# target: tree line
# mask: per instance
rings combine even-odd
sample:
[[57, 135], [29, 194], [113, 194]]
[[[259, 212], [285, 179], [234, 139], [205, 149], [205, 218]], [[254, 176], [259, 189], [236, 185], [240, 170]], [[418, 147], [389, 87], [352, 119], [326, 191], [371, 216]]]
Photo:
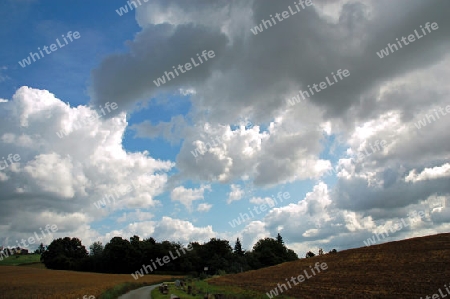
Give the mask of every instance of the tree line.
[[[41, 260], [48, 269], [83, 271], [105, 273], [131, 273], [154, 260], [167, 255], [171, 252], [181, 251], [182, 244], [175, 242], [166, 241], [158, 242], [152, 237], [142, 240], [135, 235], [128, 240], [121, 237], [113, 237], [105, 246], [100, 242], [93, 243], [89, 248], [89, 252], [79, 239], [67, 237], [54, 240], [41, 255]], [[279, 233], [276, 239], [268, 238], [260, 239], [250, 251], [243, 250], [238, 237], [233, 248], [228, 241], [215, 238], [211, 238], [208, 242], [201, 244], [194, 242], [189, 242], [189, 251], [183, 250], [184, 254], [158, 269], [157, 273], [168, 273], [173, 274], [178, 273], [189, 274], [195, 277], [208, 275], [239, 272], [258, 269], [279, 264], [285, 262], [297, 260], [298, 256], [294, 251], [286, 247]]]

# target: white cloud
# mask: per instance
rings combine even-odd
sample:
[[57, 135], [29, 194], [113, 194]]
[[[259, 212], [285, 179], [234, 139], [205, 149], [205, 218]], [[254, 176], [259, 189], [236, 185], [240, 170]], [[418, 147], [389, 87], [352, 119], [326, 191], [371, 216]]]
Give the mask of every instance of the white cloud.
[[144, 212], [139, 209], [136, 209], [135, 212], [124, 212], [122, 216], [117, 219], [117, 222], [121, 223], [122, 222], [146, 221], [149, 220], [155, 216], [152, 213], [148, 212]]
[[238, 201], [241, 200], [244, 195], [244, 191], [240, 189], [240, 186], [235, 184], [231, 184], [230, 186], [231, 190], [228, 194], [228, 196], [227, 203], [229, 204], [234, 201]]
[[204, 192], [207, 190], [211, 190], [211, 187], [208, 185], [203, 185], [199, 188], [194, 188], [192, 189], [181, 186], [174, 188], [171, 192], [171, 197], [172, 201], [178, 201], [182, 203], [189, 211], [192, 211], [192, 203], [197, 200], [201, 200], [204, 199]]
[[409, 175], [405, 177], [405, 182], [416, 182], [426, 180], [432, 180], [438, 178], [450, 177], [450, 163], [443, 164], [445, 165], [430, 168], [426, 168], [420, 173], [418, 175], [415, 169], [410, 171]]
[[[157, 198], [167, 185], [175, 187], [170, 194], [173, 201], [191, 210], [195, 202], [204, 199], [207, 185], [189, 190], [184, 184], [231, 184], [231, 191], [222, 197], [229, 203], [242, 199], [247, 194], [235, 183], [246, 176], [256, 189], [290, 183], [294, 189], [304, 181], [316, 181], [315, 187], [299, 202], [273, 208], [262, 221], [249, 222], [240, 233], [247, 247], [262, 237], [275, 236], [279, 230], [286, 242], [300, 252], [328, 246], [338, 247], [363, 246], [362, 241], [386, 223], [390, 223], [414, 210], [427, 209], [427, 219], [413, 228], [401, 230], [392, 239], [449, 230], [450, 214], [448, 207], [430, 206], [436, 198], [448, 201], [449, 151], [448, 129], [450, 117], [444, 116], [419, 130], [414, 125], [436, 108], [448, 105], [450, 94], [448, 82], [450, 57], [448, 52], [450, 20], [445, 13], [450, 9], [450, 2], [438, 1], [432, 5], [419, 0], [378, 1], [316, 0], [314, 6], [254, 37], [249, 30], [271, 14], [285, 10], [287, 5], [279, 1], [262, 1], [236, 2], [195, 0], [188, 3], [171, 0], [156, 0], [137, 8], [136, 18], [142, 29], [127, 44], [129, 50], [106, 57], [92, 72], [90, 91], [93, 107], [105, 101], [117, 101], [120, 110], [75, 131], [74, 124], [92, 117], [93, 109], [86, 106], [70, 107], [49, 92], [25, 87], [19, 89], [10, 101], [0, 99], [0, 156], [19, 152], [21, 161], [0, 172], [0, 235], [22, 234], [27, 227], [16, 219], [30, 219], [27, 228], [42, 224], [33, 214], [50, 216], [64, 226], [64, 234], [76, 233], [85, 238], [105, 238], [120, 234], [153, 234], [161, 238], [186, 241], [204, 240], [221, 234], [213, 231], [211, 225], [194, 226], [191, 222], [169, 217], [162, 212], [155, 221], [144, 209], [163, 206]], [[127, 152], [122, 143], [127, 127], [127, 114], [140, 101], [172, 104], [169, 100], [173, 95], [188, 101], [191, 108], [184, 116], [176, 109], [169, 121], [155, 123], [153, 118], [133, 126], [137, 137], [162, 138], [172, 143], [181, 143], [180, 153], [170, 161], [154, 159], [146, 152]], [[214, 59], [158, 88], [149, 83], [178, 63], [185, 63], [202, 49], [213, 49], [217, 55]], [[375, 53], [430, 19], [439, 23], [439, 30], [382, 60]], [[293, 107], [288, 107], [286, 100], [314, 83], [318, 83], [338, 69], [349, 69], [350, 77], [317, 93]], [[124, 229], [111, 229], [104, 237], [89, 228], [89, 223], [119, 210]], [[122, 197], [119, 203], [97, 210], [92, 203], [112, 192], [124, 190], [132, 181], [137, 187]], [[329, 186], [320, 181], [331, 165], [336, 166], [336, 185]], [[387, 146], [361, 159], [354, 158], [367, 149], [371, 152], [376, 140], [386, 140]], [[205, 212], [213, 206], [208, 203], [199, 203], [196, 211]], [[206, 151], [196, 158], [191, 153], [197, 145]], [[55, 133], [64, 129], [71, 133], [60, 140]], [[251, 198], [254, 204], [268, 202], [266, 197]], [[177, 175], [167, 174], [176, 166]], [[123, 214], [122, 209], [140, 210]], [[19, 199], [25, 208], [16, 209]], [[252, 128], [241, 125], [250, 120]]]
[[267, 204], [271, 207], [275, 206], [275, 203], [273, 199], [269, 197], [262, 198], [260, 197], [254, 197], [249, 200], [249, 202], [254, 204], [257, 205]]
[[[49, 222], [57, 222], [60, 232], [69, 235], [79, 231], [79, 237], [92, 238], [96, 233], [82, 233], [78, 227], [87, 227], [90, 222], [106, 217], [115, 210], [126, 208], [147, 208], [158, 204], [154, 197], [161, 194], [167, 180], [167, 173], [175, 164], [171, 162], [153, 159], [147, 152], [128, 153], [123, 149], [122, 138], [127, 125], [125, 113], [109, 119], [99, 119], [90, 126], [78, 130], [61, 139], [55, 133], [71, 123], [92, 113], [90, 108], [82, 106], [70, 107], [46, 91], [22, 87], [14, 95], [12, 100], [3, 104], [1, 112], [7, 112], [5, 117], [0, 118], [0, 156], [11, 154], [20, 154], [20, 161], [1, 171], [0, 178], [0, 187], [3, 191], [0, 200], [2, 208], [0, 212], [0, 234], [19, 234], [24, 229], [33, 231], [38, 229], [44, 219]], [[108, 206], [104, 209], [99, 210], [92, 204], [105, 195], [130, 185], [134, 181], [137, 188], [122, 198], [120, 204]], [[26, 227], [15, 220], [28, 218]], [[16, 200], [22, 201], [21, 209], [17, 209]]]
[[212, 204], [204, 203], [202, 203], [198, 205], [197, 210], [197, 211], [202, 212], [207, 212], [212, 208]]

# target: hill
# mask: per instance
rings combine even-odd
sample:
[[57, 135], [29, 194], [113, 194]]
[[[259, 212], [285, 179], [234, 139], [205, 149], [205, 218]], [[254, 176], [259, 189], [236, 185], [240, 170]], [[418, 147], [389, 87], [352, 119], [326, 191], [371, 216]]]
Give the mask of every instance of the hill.
[[[409, 239], [342, 251], [335, 254], [328, 254], [281, 264], [262, 269], [210, 279], [209, 283], [216, 285], [231, 285], [266, 293], [276, 288], [280, 295], [279, 283], [283, 295], [299, 298], [397, 298], [419, 298], [439, 294], [439, 288], [446, 294], [444, 285], [450, 283], [450, 233]], [[300, 283], [296, 280], [297, 285], [290, 281], [291, 289], [285, 280], [304, 275], [304, 269], [311, 278]], [[309, 266], [313, 267], [317, 263], [326, 263], [327, 269], [313, 275]], [[286, 288], [280, 285], [284, 283]]]
[[40, 254], [30, 254], [26, 255], [14, 255], [6, 257], [3, 257], [0, 261], [0, 265], [4, 265], [11, 266], [26, 264], [36, 263], [40, 263]]

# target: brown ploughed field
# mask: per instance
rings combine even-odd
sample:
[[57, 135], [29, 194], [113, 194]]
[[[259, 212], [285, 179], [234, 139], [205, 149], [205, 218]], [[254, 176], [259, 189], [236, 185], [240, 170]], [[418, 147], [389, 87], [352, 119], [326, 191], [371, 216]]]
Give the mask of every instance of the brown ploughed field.
[[450, 288], [450, 233], [445, 233], [431, 236], [415, 238], [366, 247], [341, 251], [336, 254], [328, 254], [286, 263], [254, 271], [219, 277], [211, 279], [209, 283], [216, 285], [232, 285], [265, 293], [277, 287], [278, 283], [286, 283], [285, 278], [298, 277], [306, 269], [311, 277], [309, 265], [326, 262], [328, 269], [304, 281], [296, 286], [290, 281], [292, 288], [283, 291], [282, 295], [305, 299], [312, 298], [393, 298], [397, 299], [426, 297], [428, 295], [438, 294], [440, 289], [446, 294], [444, 283]]
[[136, 280], [129, 274], [105, 274], [39, 269], [30, 267], [6, 266], [0, 266], [0, 299], [7, 298], [16, 299], [25, 298], [29, 299], [38, 298], [53, 299], [68, 298], [72, 299], [81, 298], [86, 294], [88, 298], [92, 295], [98, 298], [101, 293], [108, 289], [125, 282], [133, 282], [154, 284], [170, 280], [173, 276], [159, 275], [146, 275]]

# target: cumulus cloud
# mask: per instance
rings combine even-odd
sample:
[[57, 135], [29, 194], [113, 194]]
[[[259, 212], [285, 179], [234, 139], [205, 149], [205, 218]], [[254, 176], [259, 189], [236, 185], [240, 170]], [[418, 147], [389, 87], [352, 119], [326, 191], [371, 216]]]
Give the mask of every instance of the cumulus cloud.
[[231, 202], [241, 200], [244, 195], [245, 192], [244, 191], [240, 189], [240, 186], [235, 184], [231, 184], [230, 187], [231, 189], [228, 195], [227, 203], [230, 204]]
[[254, 204], [257, 205], [267, 204], [268, 205], [271, 207], [275, 206], [275, 203], [273, 199], [269, 197], [262, 198], [260, 197], [252, 197], [249, 202]]
[[[229, 203], [241, 200], [246, 195], [237, 182], [245, 178], [258, 188], [309, 181], [316, 184], [299, 202], [273, 208], [262, 220], [249, 222], [239, 233], [246, 248], [262, 237], [273, 236], [280, 231], [285, 241], [301, 253], [319, 247], [360, 247], [368, 237], [415, 210], [424, 210], [427, 216], [410, 227], [395, 233], [391, 239], [448, 231], [450, 218], [449, 206], [435, 206], [437, 198], [447, 204], [450, 191], [448, 182], [450, 145], [447, 134], [450, 117], [434, 110], [448, 105], [450, 101], [448, 46], [450, 41], [449, 1], [398, 0], [337, 1], [315, 0], [313, 6], [257, 35], [249, 30], [271, 14], [284, 11], [288, 5], [280, 1], [253, 1], [195, 0], [188, 3], [172, 0], [156, 0], [136, 8], [136, 20], [141, 29], [127, 45], [125, 53], [108, 55], [93, 71], [89, 92], [92, 97], [92, 108], [107, 102], [117, 102], [119, 110], [76, 130], [73, 124], [92, 117], [93, 109], [87, 106], [70, 107], [48, 92], [24, 87], [18, 90], [12, 100], [0, 100], [0, 156], [19, 153], [21, 160], [0, 171], [1, 203], [0, 232], [24, 230], [17, 221], [32, 211], [40, 215], [49, 208], [56, 220], [66, 218], [86, 229], [94, 217], [106, 217], [109, 213], [128, 207], [140, 210], [122, 214], [118, 221], [126, 225], [122, 230], [113, 230], [102, 236], [96, 232], [82, 233], [84, 238], [102, 238], [139, 233], [180, 241], [205, 240], [217, 234], [210, 225], [197, 227], [190, 222], [162, 215], [162, 221], [153, 220], [146, 208], [161, 206], [156, 198], [167, 186], [172, 200], [193, 211], [194, 201], [203, 200], [214, 184], [230, 184], [230, 190], [224, 201]], [[123, 149], [122, 142], [127, 125], [127, 115], [141, 105], [160, 105], [181, 98], [189, 102], [190, 109], [184, 116], [178, 111], [163, 121], [146, 120], [132, 126], [137, 138], [163, 138], [172, 144], [180, 143], [180, 150], [173, 162], [154, 159], [146, 152], [129, 153]], [[376, 52], [430, 21], [438, 23], [439, 29], [381, 60]], [[202, 50], [215, 50], [214, 58], [158, 87], [151, 82], [177, 65], [185, 63]], [[292, 106], [286, 101], [315, 83], [323, 82], [339, 69], [349, 69], [350, 76]], [[121, 191], [134, 181], [137, 188], [125, 194], [120, 202], [97, 210], [92, 203], [108, 194]], [[213, 205], [200, 202], [195, 212], [208, 212]], [[270, 203], [266, 197], [252, 197], [250, 202], [255, 204]], [[337, 176], [334, 185], [324, 183], [331, 171]], [[28, 203], [23, 211], [15, 208], [15, 202]], [[200, 188], [186, 188], [186, 180], [198, 184]], [[57, 136], [62, 129], [69, 134], [63, 138]], [[169, 176], [168, 172], [175, 167], [178, 172]], [[67, 231], [81, 231], [67, 225]]]
[[[70, 107], [47, 91], [22, 86], [14, 95], [13, 99], [2, 105], [0, 124], [0, 157], [17, 154], [21, 160], [0, 171], [0, 187], [3, 191], [0, 197], [2, 208], [0, 212], [0, 225], [2, 234], [22, 234], [25, 227], [21, 219], [27, 219], [26, 229], [31, 232], [46, 224], [57, 224], [59, 228], [57, 236], [73, 234], [80, 231], [79, 227], [88, 227], [93, 220], [106, 217], [115, 210], [132, 207], [146, 208], [160, 204], [154, 197], [161, 193], [167, 178], [167, 172], [175, 165], [171, 162], [153, 159], [147, 152], [128, 153], [122, 147], [122, 136], [127, 125], [125, 113], [112, 118], [96, 120], [90, 125], [71, 132], [64, 138], [59, 138], [56, 133], [69, 127], [75, 121], [88, 117], [93, 113], [88, 106]], [[119, 190], [125, 185], [129, 185], [130, 181], [136, 182], [136, 189], [123, 197], [119, 205], [110, 205], [100, 210], [96, 209], [93, 203], [104, 196]], [[80, 237], [93, 237], [88, 233], [80, 233]], [[19, 203], [21, 208], [17, 209]]]
[[429, 168], [425, 168], [421, 173], [417, 174], [415, 170], [410, 171], [409, 175], [405, 178], [406, 183], [407, 182], [414, 182], [426, 180], [430, 180], [442, 177], [446, 177], [450, 176], [450, 164], [448, 163], [447, 163], [439, 167]]
[[[199, 84], [193, 83], [188, 86], [196, 93], [190, 93], [192, 125], [186, 130], [177, 163], [181, 178], [232, 183], [247, 175], [259, 187], [314, 179], [320, 182], [300, 203], [272, 209], [263, 222], [251, 222], [242, 233], [252, 238], [280, 230], [286, 231], [286, 237], [293, 242], [307, 242], [303, 249], [318, 240], [323, 244], [333, 242], [338, 245], [350, 244], [355, 233], [360, 240], [380, 221], [401, 217], [409, 210], [423, 205], [436, 194], [448, 194], [447, 173], [449, 144], [445, 134], [450, 118], [444, 116], [419, 130], [415, 124], [434, 108], [447, 105], [450, 91], [444, 79], [448, 77], [449, 22], [444, 13], [449, 7], [449, 3], [437, 2], [432, 5], [418, 1], [401, 1], [395, 5], [388, 1], [314, 1], [313, 7], [276, 25], [256, 36], [249, 30], [269, 15], [286, 9], [286, 3], [270, 1], [251, 1], [239, 5], [234, 1], [198, 1], [188, 4], [172, 1], [154, 1], [138, 10], [136, 17], [144, 35], [150, 29], [167, 23], [174, 28], [184, 28], [193, 24], [220, 33], [227, 42], [221, 45], [221, 53], [210, 66], [210, 75]], [[439, 30], [394, 54], [381, 60], [375, 53], [431, 20], [439, 24]], [[339, 69], [349, 69], [349, 77], [293, 106], [287, 105], [287, 100], [314, 83], [319, 83]], [[176, 119], [149, 127], [149, 137], [163, 136], [170, 141], [180, 121]], [[232, 184], [227, 203], [241, 199], [243, 195], [237, 184]], [[320, 181], [332, 171], [339, 178], [335, 186], [329, 187]], [[334, 163], [324, 157], [324, 139], [333, 138], [328, 155], [337, 158]], [[171, 88], [174, 93], [186, 85], [181, 80]], [[333, 151], [343, 147], [345, 155], [336, 157]], [[254, 125], [251, 129], [240, 124], [249, 119]], [[142, 41], [138, 38], [130, 44], [137, 47]], [[264, 198], [252, 198], [255, 204], [262, 203]], [[163, 59], [173, 62], [170, 51]], [[192, 155], [197, 148], [202, 154]], [[298, 230], [303, 231], [299, 240]]]
[[212, 208], [212, 204], [204, 203], [202, 203], [198, 205], [197, 210], [197, 211], [202, 212], [207, 212]]

